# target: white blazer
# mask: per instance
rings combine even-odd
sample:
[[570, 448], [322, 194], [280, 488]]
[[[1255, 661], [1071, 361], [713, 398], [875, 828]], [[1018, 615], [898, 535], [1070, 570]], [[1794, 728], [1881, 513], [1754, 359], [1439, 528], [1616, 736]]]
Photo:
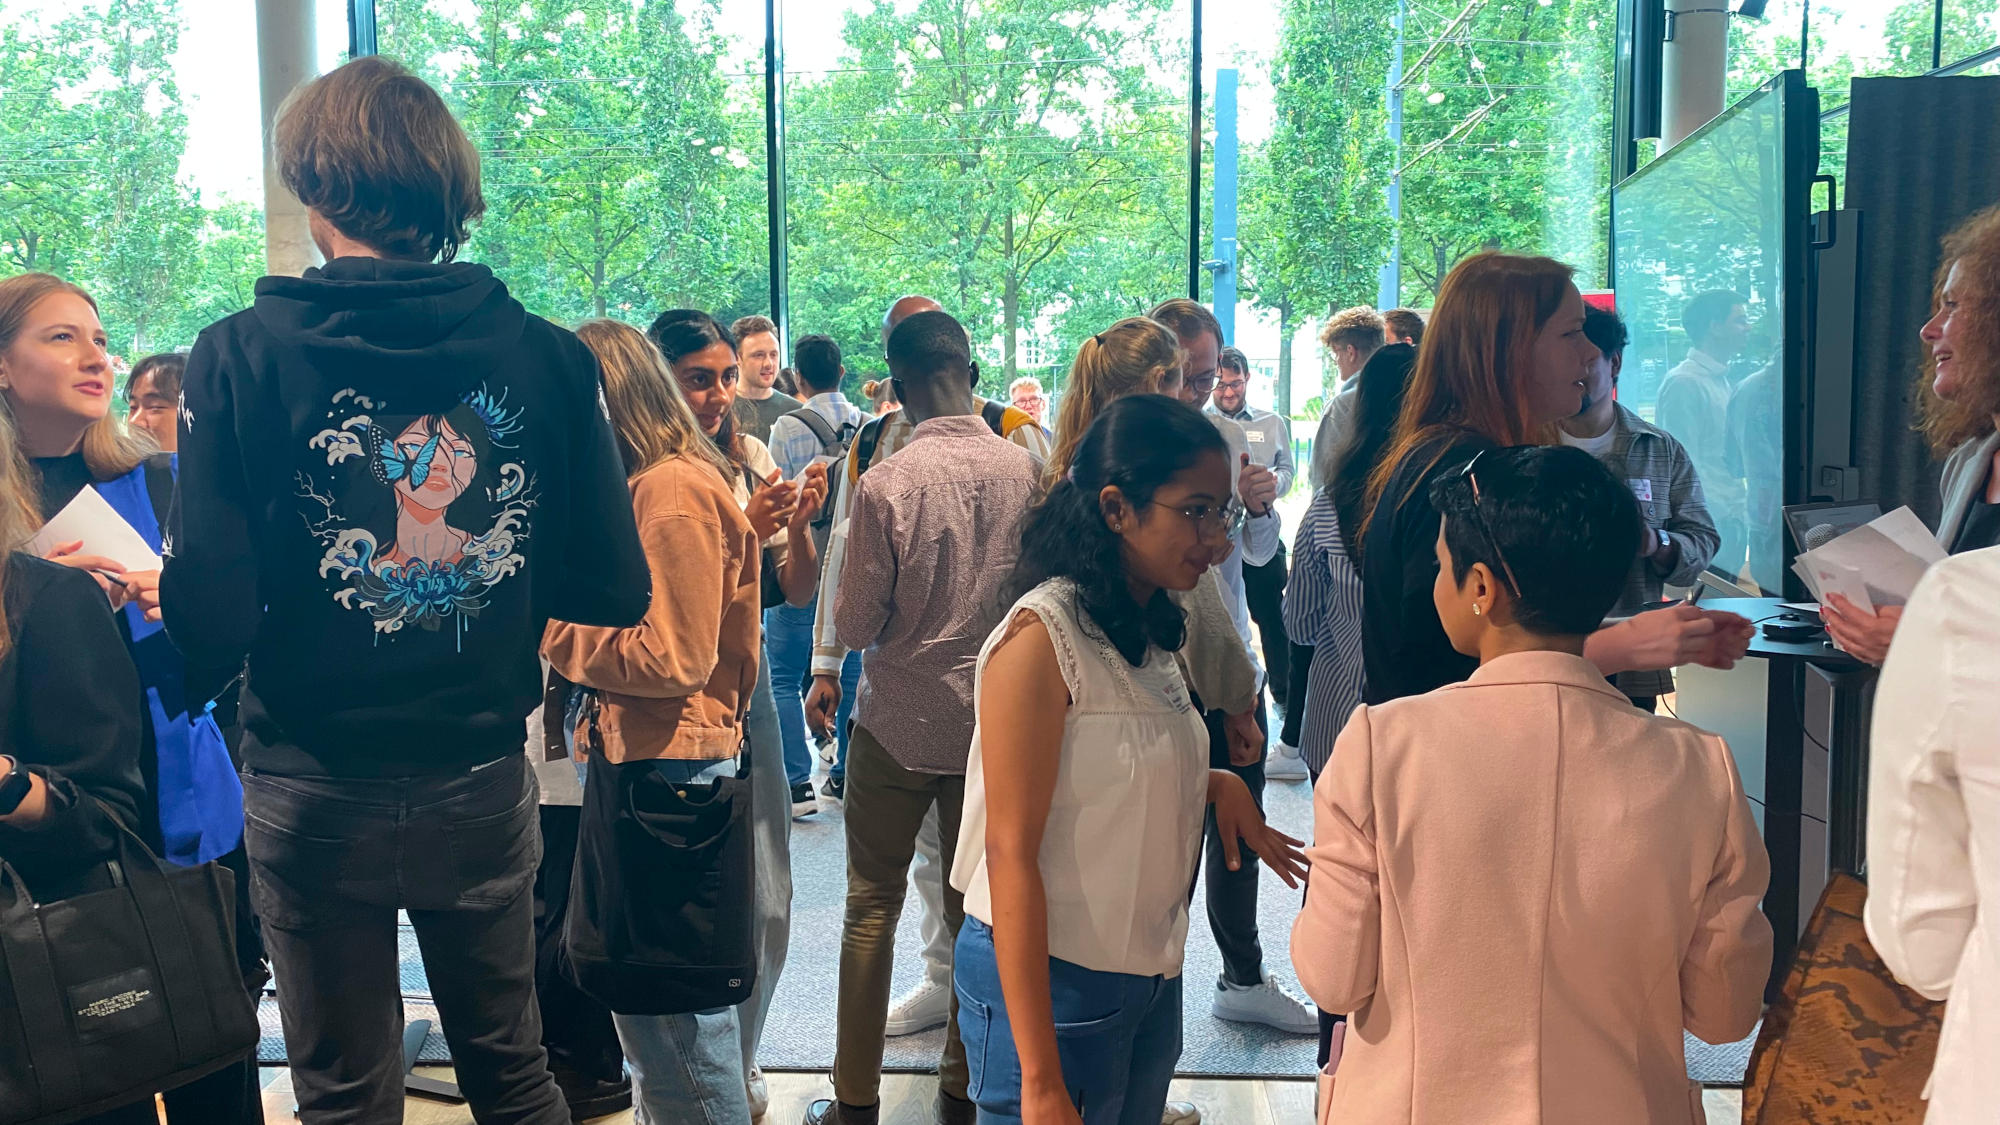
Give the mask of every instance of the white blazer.
[[1898, 979], [1928, 998], [1947, 1000], [1943, 1034], [1927, 1097], [1932, 1125], [1994, 1121], [2000, 1095], [2000, 849], [2000, 547], [1953, 556], [1934, 566], [1918, 586], [1897, 631], [1877, 689], [1872, 735], [1868, 843], [1870, 895], [1866, 910], [1867, 933]]

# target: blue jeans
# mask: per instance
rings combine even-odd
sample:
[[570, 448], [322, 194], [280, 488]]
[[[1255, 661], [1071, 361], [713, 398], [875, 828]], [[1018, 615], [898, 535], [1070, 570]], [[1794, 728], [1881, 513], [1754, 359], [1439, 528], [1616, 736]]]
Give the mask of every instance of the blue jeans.
[[747, 1125], [750, 1121], [745, 1067], [740, 1044], [737, 1009], [732, 1007], [705, 1012], [670, 1015], [613, 1015], [633, 1083], [635, 1122], [639, 1125]]
[[[1065, 1086], [1085, 1125], [1158, 1125], [1166, 1103], [1169, 1085], [1182, 1050], [1182, 978], [1133, 975], [1092, 970], [1051, 957], [1050, 988], [1058, 1051]], [[954, 982], [959, 1004], [958, 1022], [970, 1072], [968, 1095], [977, 1107], [979, 1125], [1017, 1125], [1021, 1120], [1021, 1067], [1001, 988], [990, 927], [968, 915], [960, 931], [954, 957]]]
[[[780, 726], [788, 784], [793, 787], [810, 781], [812, 771], [812, 751], [808, 746], [801, 685], [810, 671], [816, 602], [800, 608], [785, 604], [765, 611], [765, 641]], [[840, 678], [842, 696], [834, 719], [838, 738], [837, 759], [829, 775], [844, 779], [849, 736], [848, 725], [860, 678], [861, 654], [850, 652], [843, 663]]]

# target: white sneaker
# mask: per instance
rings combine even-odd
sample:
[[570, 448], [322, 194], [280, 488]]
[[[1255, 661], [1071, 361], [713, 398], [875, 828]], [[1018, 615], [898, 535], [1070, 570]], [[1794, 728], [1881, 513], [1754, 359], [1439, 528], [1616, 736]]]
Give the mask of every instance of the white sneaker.
[[886, 1037], [898, 1037], [914, 1034], [945, 1025], [949, 1013], [950, 993], [948, 985], [940, 985], [927, 979], [891, 1007], [885, 1027]]
[[1161, 1121], [1163, 1125], [1200, 1125], [1201, 1119], [1200, 1111], [1192, 1102], [1170, 1102], [1165, 1105]]
[[1264, 769], [1266, 778], [1272, 780], [1302, 780], [1309, 778], [1309, 772], [1298, 749], [1281, 742], [1267, 759]]
[[750, 1069], [746, 1081], [747, 1102], [752, 1119], [763, 1118], [769, 1109], [770, 1101], [768, 1086], [760, 1067], [753, 1065]]
[[1258, 985], [1239, 986], [1218, 979], [1211, 1012], [1218, 1019], [1235, 1022], [1263, 1024], [1290, 1035], [1317, 1035], [1319, 1026], [1316, 1012], [1284, 991], [1268, 972]]

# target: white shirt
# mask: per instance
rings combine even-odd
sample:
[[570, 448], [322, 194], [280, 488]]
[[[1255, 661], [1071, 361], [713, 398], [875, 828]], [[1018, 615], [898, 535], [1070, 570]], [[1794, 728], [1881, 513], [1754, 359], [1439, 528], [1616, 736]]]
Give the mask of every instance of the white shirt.
[[1578, 448], [1601, 460], [1609, 453], [1616, 439], [1617, 426], [1613, 425], [1602, 434], [1595, 437], [1580, 437], [1570, 434], [1567, 430], [1559, 428], [1558, 433], [1560, 443], [1565, 446]]
[[[1050, 956], [1096, 971], [1172, 977], [1181, 973], [1188, 925], [1188, 899], [1202, 838], [1207, 801], [1208, 739], [1202, 716], [1194, 710], [1175, 656], [1153, 648], [1140, 669], [1129, 665], [1077, 605], [1074, 583], [1056, 579], [1032, 590], [1016, 603], [982, 647], [975, 683], [975, 701], [988, 658], [1018, 612], [1033, 612], [1048, 630], [1070, 698], [1055, 786], [1038, 861], [1046, 898]], [[975, 728], [967, 770], [963, 817], [950, 881], [965, 894], [965, 913], [992, 926], [994, 920], [985, 851], [987, 817], [982, 742]]]
[[1923, 577], [1899, 625], [1877, 688], [1872, 734], [1867, 840], [1870, 892], [1865, 913], [1867, 933], [1885, 962], [1902, 982], [1929, 998], [1949, 1000], [1928, 1097], [1930, 1123], [1990, 1121], [2000, 1098], [2000, 930], [2000, 701], [2000, 547], [1959, 554], [1937, 564]]
[[[1259, 649], [1254, 640], [1243, 571], [1245, 564], [1260, 566], [1270, 561], [1282, 545], [1280, 521], [1273, 510], [1265, 516], [1246, 515], [1242, 531], [1232, 538], [1234, 548], [1229, 557], [1215, 568], [1236, 631], [1261, 679], [1264, 675]], [[1232, 420], [1213, 414], [1204, 414], [1224, 437], [1227, 444], [1232, 498], [1241, 503], [1239, 484], [1242, 456], [1250, 451], [1245, 428]]]

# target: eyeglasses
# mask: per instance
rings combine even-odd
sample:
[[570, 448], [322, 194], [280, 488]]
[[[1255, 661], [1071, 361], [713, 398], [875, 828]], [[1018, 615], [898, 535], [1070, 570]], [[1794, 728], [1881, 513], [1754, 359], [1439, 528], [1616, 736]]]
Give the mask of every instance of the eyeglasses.
[[1205, 376], [1198, 376], [1185, 379], [1184, 383], [1186, 387], [1198, 394], [1211, 393], [1217, 384], [1217, 377], [1213, 374]]
[[1179, 514], [1193, 523], [1199, 536], [1206, 538], [1213, 536], [1232, 538], [1242, 529], [1246, 511], [1233, 499], [1220, 505], [1194, 504], [1175, 506], [1159, 505]]
[[1518, 601], [1521, 597], [1520, 588], [1508, 562], [1481, 509], [1482, 495], [1475, 469], [1488, 450], [1483, 450], [1467, 462], [1456, 478], [1469, 484], [1472, 501], [1471, 511], [1481, 533], [1500, 565], [1510, 593]]

